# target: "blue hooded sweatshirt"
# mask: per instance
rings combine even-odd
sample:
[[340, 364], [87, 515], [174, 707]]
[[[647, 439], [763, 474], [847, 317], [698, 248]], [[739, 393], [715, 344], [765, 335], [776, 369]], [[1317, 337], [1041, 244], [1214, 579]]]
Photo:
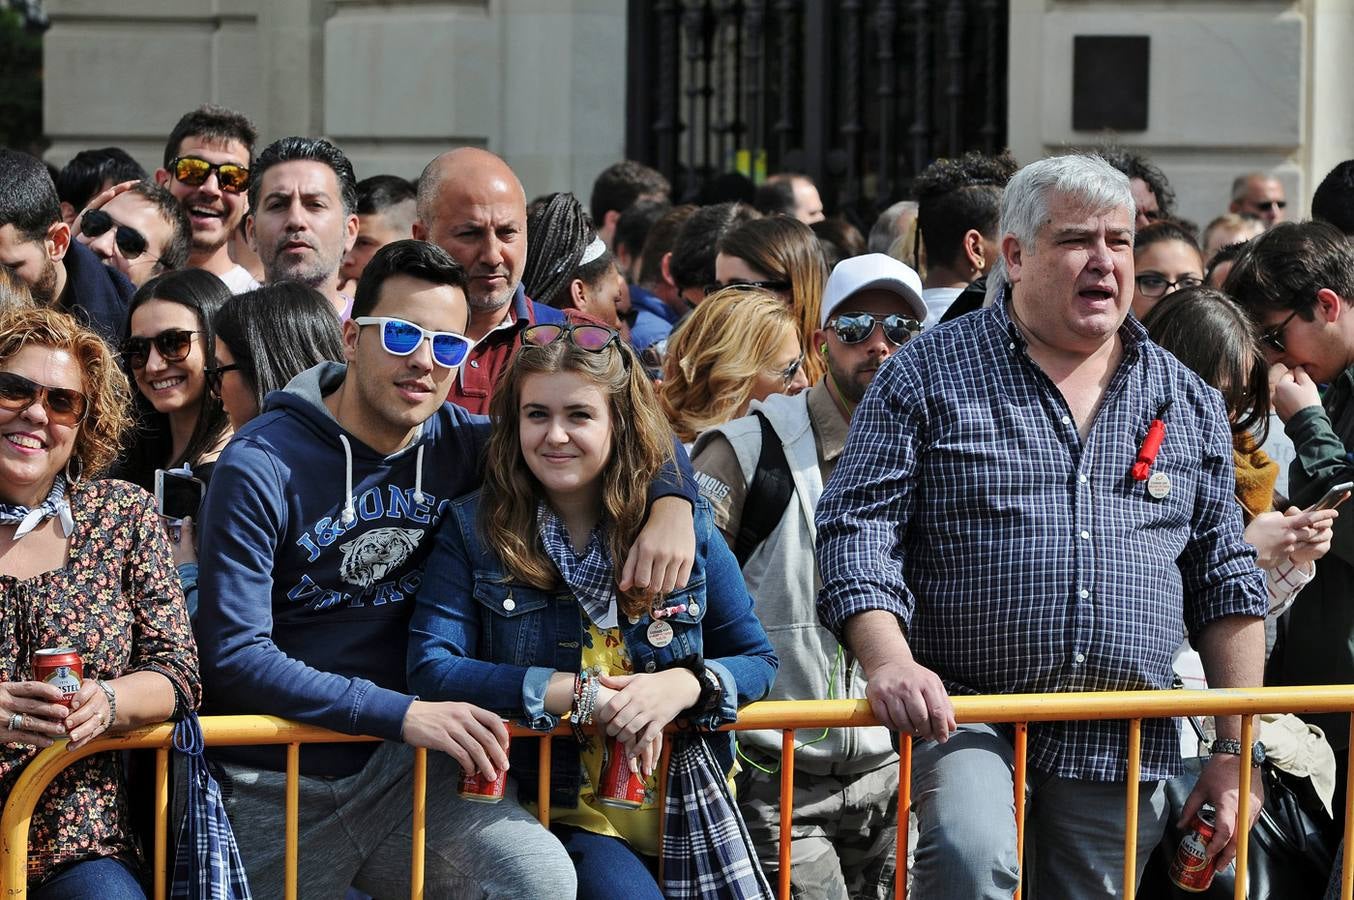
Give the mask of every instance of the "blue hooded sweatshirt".
[[[324, 363], [298, 375], [287, 387], [266, 397], [264, 413], [236, 433], [214, 467], [200, 529], [199, 611], [195, 624], [207, 713], [270, 714], [347, 733], [400, 741], [403, 719], [413, 697], [407, 693], [405, 673], [409, 619], [433, 540], [430, 535], [446, 514], [452, 499], [479, 488], [490, 420], [444, 403], [402, 450], [385, 457], [339, 425], [322, 402], [344, 379], [345, 365]], [[300, 756], [303, 775], [346, 776], [359, 771], [376, 747], [363, 743], [308, 745]], [[285, 769], [284, 752], [278, 747], [225, 748], [213, 754], [217, 759], [276, 770]], [[689, 465], [682, 456], [682, 479], [661, 478], [651, 495], [676, 493], [695, 501]]]

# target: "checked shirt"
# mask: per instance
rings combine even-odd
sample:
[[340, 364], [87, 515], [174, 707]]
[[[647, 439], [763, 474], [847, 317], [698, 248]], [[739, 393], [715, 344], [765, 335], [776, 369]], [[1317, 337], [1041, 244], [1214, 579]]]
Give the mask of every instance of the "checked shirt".
[[[1132, 316], [1119, 329], [1124, 352], [1084, 444], [1062, 394], [1031, 358], [1004, 302], [938, 327], [905, 344], [881, 369], [855, 415], [847, 445], [817, 509], [820, 621], [840, 635], [847, 617], [876, 608], [897, 614], [918, 662], [938, 673], [952, 694], [1162, 689], [1171, 686], [1171, 655], [1185, 637], [1228, 615], [1264, 616], [1267, 608], [1265, 582], [1242, 535], [1241, 508], [1236, 501], [1230, 432], [1221, 396], [1149, 339]], [[1112, 782], [1127, 777], [1126, 721], [1048, 723], [1030, 728], [1029, 765], [1060, 777]], [[1176, 722], [1168, 719], [1143, 722], [1142, 780], [1157, 780], [1176, 773], [1180, 756]], [[1129, 473], [1150, 422], [1168, 398], [1164, 440], [1152, 470], [1170, 478], [1170, 491], [1156, 499]]]

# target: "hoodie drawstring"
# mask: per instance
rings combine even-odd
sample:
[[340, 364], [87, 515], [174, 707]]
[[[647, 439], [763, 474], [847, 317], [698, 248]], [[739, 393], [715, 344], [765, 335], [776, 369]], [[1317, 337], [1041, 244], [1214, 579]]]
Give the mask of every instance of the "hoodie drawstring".
[[353, 459], [351, 447], [346, 435], [340, 433], [338, 437], [345, 451], [345, 505], [340, 520], [343, 525], [350, 525], [356, 520], [355, 504], [353, 494]]
[[421, 489], [423, 463], [425, 444], [420, 443], [417, 450], [416, 463], [415, 483], [413, 499], [416, 504], [422, 504], [424, 500], [424, 495]]
[[[340, 433], [338, 437], [345, 451], [345, 505], [339, 521], [345, 526], [353, 524], [356, 519], [355, 501], [353, 494], [353, 459], [351, 445], [346, 435]], [[413, 498], [416, 505], [424, 502], [425, 496], [421, 489], [422, 481], [425, 444], [421, 444], [417, 447], [414, 491]]]

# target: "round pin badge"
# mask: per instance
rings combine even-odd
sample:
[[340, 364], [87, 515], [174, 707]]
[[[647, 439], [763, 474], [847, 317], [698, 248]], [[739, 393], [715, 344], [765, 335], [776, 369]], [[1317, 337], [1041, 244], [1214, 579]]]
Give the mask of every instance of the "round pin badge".
[[673, 640], [674, 634], [672, 626], [664, 620], [656, 620], [650, 624], [647, 630], [647, 641], [656, 648], [666, 647]]
[[1171, 483], [1167, 474], [1163, 472], [1159, 471], [1152, 474], [1148, 480], [1147, 485], [1147, 491], [1152, 498], [1159, 499], [1163, 499], [1168, 495], [1171, 489]]

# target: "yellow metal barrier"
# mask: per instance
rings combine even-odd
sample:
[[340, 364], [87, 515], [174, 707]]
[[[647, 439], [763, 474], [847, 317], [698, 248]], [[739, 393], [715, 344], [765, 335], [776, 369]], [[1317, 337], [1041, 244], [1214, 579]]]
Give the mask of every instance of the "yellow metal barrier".
[[[1249, 757], [1256, 713], [1354, 712], [1354, 685], [1197, 691], [1170, 691], [953, 697], [957, 722], [1015, 723], [1014, 795], [1018, 848], [1024, 852], [1024, 787], [1028, 722], [1126, 718], [1130, 722], [1126, 795], [1125, 894], [1132, 897], [1135, 887], [1136, 779], [1140, 758], [1141, 719], [1187, 715], [1242, 715], [1243, 758]], [[168, 749], [172, 744], [172, 725], [163, 724], [96, 741], [70, 753], [64, 740], [38, 754], [15, 783], [0, 818], [0, 885], [6, 898], [27, 897], [27, 843], [32, 814], [39, 797], [55, 775], [74, 762], [95, 752], [156, 748], [156, 830], [153, 851], [155, 900], [166, 897], [168, 805]], [[877, 725], [867, 702], [843, 701], [758, 702], [741, 710], [739, 721], [726, 730], [782, 730], [780, 878], [779, 897], [789, 898], [790, 843], [788, 837], [792, 803], [794, 730]], [[296, 898], [298, 756], [300, 744], [374, 741], [264, 716], [203, 717], [202, 732], [207, 746], [252, 745], [287, 745], [286, 850], [285, 897]], [[413, 811], [412, 897], [423, 897], [426, 751], [415, 754]], [[901, 740], [896, 897], [906, 897], [907, 818], [910, 807], [911, 739]], [[1240, 834], [1235, 898], [1245, 899], [1250, 767], [1241, 766]], [[1342, 872], [1341, 900], [1354, 900], [1354, 854], [1346, 854]], [[549, 779], [541, 778], [538, 796], [541, 823], [549, 825]], [[1354, 782], [1351, 778], [1346, 800], [1345, 835], [1354, 833]], [[540, 742], [540, 772], [549, 772], [550, 741]], [[513, 726], [514, 737], [541, 736]], [[1354, 720], [1352, 716], [1350, 762], [1354, 768]], [[572, 732], [563, 726], [551, 734], [566, 735]]]

